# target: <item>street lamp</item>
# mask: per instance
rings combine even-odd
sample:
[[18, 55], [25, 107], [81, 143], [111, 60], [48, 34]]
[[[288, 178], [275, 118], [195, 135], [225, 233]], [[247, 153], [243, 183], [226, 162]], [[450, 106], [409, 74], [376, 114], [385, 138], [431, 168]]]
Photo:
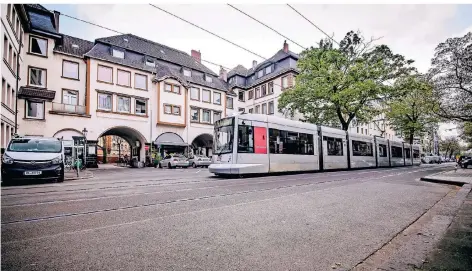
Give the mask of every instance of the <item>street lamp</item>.
[[88, 130], [84, 127], [82, 131], [82, 132], [84, 136], [85, 141], [84, 142], [84, 164], [86, 167], [87, 157], [87, 152], [88, 154], [87, 145], [87, 136]]

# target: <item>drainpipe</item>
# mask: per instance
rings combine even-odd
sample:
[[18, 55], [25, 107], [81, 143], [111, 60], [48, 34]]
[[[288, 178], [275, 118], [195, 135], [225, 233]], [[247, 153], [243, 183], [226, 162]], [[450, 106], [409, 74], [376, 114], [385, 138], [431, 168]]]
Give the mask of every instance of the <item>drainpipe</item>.
[[19, 62], [21, 53], [22, 43], [22, 38], [24, 37], [20, 37], [19, 49], [18, 52], [16, 62], [17, 60], [16, 79], [16, 84], [15, 103], [15, 134], [17, 134], [18, 130], [18, 108], [17, 110], [18, 104], [18, 100], [19, 82], [19, 75], [20, 71]]

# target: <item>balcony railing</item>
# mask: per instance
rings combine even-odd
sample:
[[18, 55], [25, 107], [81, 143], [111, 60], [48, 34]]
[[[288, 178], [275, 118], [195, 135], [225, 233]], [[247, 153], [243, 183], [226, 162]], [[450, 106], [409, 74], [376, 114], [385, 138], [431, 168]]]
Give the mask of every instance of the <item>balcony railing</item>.
[[86, 110], [85, 106], [75, 105], [66, 104], [60, 103], [54, 103], [53, 101], [52, 106], [52, 110], [50, 111], [57, 112], [67, 113], [78, 114], [86, 114]]

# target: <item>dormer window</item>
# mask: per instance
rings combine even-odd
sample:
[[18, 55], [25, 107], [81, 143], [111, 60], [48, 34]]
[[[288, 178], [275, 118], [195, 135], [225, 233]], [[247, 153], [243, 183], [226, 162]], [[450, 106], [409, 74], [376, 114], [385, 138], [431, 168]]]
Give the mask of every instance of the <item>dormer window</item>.
[[233, 77], [229, 79], [229, 83], [232, 84], [234, 81], [234, 77]]
[[265, 68], [265, 74], [268, 74], [272, 72], [272, 66], [269, 66]]
[[73, 48], [77, 49], [80, 47], [76, 44], [72, 44], [72, 46]]
[[145, 66], [155, 67], [155, 64], [153, 60], [149, 59], [147, 59], [145, 64], [147, 65]]
[[124, 59], [124, 51], [116, 50], [117, 49], [112, 49], [112, 53], [113, 57]]
[[264, 70], [260, 70], [259, 72], [258, 70], [258, 78], [261, 78], [264, 74]]
[[191, 70], [184, 69], [183, 72], [184, 76], [191, 77]]
[[205, 76], [205, 81], [211, 83], [212, 82], [212, 78], [210, 76], [206, 75]]

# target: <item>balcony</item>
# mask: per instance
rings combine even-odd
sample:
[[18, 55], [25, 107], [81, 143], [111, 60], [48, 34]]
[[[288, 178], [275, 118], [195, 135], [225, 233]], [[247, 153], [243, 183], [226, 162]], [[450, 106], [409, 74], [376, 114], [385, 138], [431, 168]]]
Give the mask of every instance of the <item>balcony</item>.
[[52, 110], [50, 110], [51, 115], [52, 114], [57, 114], [74, 115], [87, 116], [86, 113], [86, 108], [85, 106], [66, 104], [60, 103], [56, 103], [52, 102]]

